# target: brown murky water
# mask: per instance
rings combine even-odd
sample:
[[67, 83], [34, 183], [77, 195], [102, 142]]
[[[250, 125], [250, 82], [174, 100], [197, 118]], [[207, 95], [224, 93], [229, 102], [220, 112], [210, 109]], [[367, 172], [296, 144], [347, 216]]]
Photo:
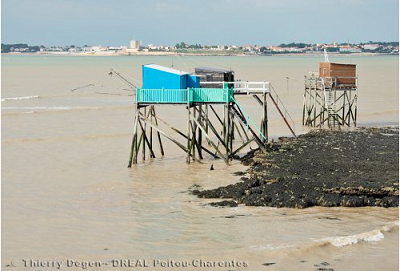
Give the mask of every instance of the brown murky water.
[[[246, 168], [235, 161], [228, 167], [221, 161], [215, 161], [208, 157], [201, 163], [185, 164], [185, 154], [165, 139], [166, 157], [146, 161], [131, 168], [127, 168], [134, 116], [132, 97], [121, 82], [106, 76], [110, 66], [140, 80], [140, 64], [153, 63], [170, 66], [172, 57], [66, 57], [44, 56], [2, 56], [2, 267], [9, 265], [17, 266], [12, 270], [56, 270], [60, 261], [62, 270], [129, 270], [128, 264], [144, 270], [314, 270], [321, 268], [340, 270], [399, 270], [398, 208], [387, 209], [377, 208], [313, 208], [301, 210], [247, 207], [227, 208], [216, 208], [205, 205], [209, 200], [199, 199], [187, 193], [189, 187], [195, 184], [211, 188], [236, 182], [240, 179], [231, 173]], [[322, 58], [314, 57], [181, 57], [173, 59], [175, 67], [190, 71], [196, 66], [215, 66], [235, 69], [237, 78], [252, 80], [266, 80], [272, 83], [295, 120], [297, 133], [302, 132], [301, 121], [303, 87], [301, 78], [311, 70], [316, 70]], [[374, 57], [331, 57], [331, 61], [357, 64], [359, 79], [359, 125], [389, 124], [398, 125], [399, 75], [397, 55]], [[185, 110], [176, 105], [157, 108], [159, 116], [169, 118], [171, 123], [178, 127], [186, 127]], [[288, 131], [274, 109], [269, 108], [270, 136], [289, 135]], [[239, 101], [256, 120], [257, 108], [249, 97]], [[91, 86], [71, 91], [86, 84]], [[216, 170], [209, 170], [212, 163]], [[139, 264], [151, 266], [140, 268]]]

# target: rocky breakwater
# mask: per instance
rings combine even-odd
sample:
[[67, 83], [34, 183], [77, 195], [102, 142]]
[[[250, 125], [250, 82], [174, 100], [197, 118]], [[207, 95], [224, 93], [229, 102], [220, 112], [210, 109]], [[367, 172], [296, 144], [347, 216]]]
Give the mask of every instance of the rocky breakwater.
[[259, 150], [253, 151], [242, 158], [242, 162], [250, 167], [238, 183], [210, 190], [193, 190], [192, 193], [203, 198], [224, 198], [222, 202], [214, 202], [213, 206], [234, 206], [241, 204], [252, 206], [262, 206], [304, 208], [314, 206], [334, 207], [338, 206], [351, 207], [371, 206], [388, 207], [398, 207], [399, 201], [399, 128], [361, 128], [351, 131], [316, 130], [295, 138], [281, 138], [279, 142], [269, 143], [266, 154]]

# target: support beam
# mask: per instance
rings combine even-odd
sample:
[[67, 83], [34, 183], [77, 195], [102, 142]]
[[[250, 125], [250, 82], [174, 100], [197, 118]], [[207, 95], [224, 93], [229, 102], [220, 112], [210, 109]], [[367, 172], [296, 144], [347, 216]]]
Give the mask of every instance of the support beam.
[[[153, 149], [152, 151], [151, 145], [146, 135], [145, 128], [144, 130], [145, 125], [144, 127], [141, 122], [139, 122], [140, 128], [141, 128], [144, 139], [144, 143], [146, 143], [149, 149], [150, 153], [150, 157], [154, 157], [155, 159], [155, 155]], [[145, 148], [144, 145], [146, 144], [143, 144], [143, 149]], [[145, 123], [146, 125], [146, 122]]]
[[196, 122], [198, 121], [194, 119], [193, 116], [190, 116], [191, 120], [197, 123], [198, 127], [202, 130], [205, 136], [208, 140], [209, 143], [215, 148], [218, 153], [224, 160], [227, 165], [229, 165], [228, 158], [229, 157], [225, 157], [218, 148], [215, 144], [211, 139], [207, 133], [205, 132], [205, 128], [203, 128], [200, 124], [200, 123]]
[[[162, 123], [175, 132], [186, 139], [187, 141], [188, 139], [188, 137], [184, 133], [177, 129], [173, 127], [160, 117], [158, 116], [156, 116], [155, 120], [157, 123], [157, 120], [161, 121]], [[215, 158], [221, 158], [219, 157], [218, 156], [213, 154], [212, 152], [205, 148], [206, 147], [201, 146], [201, 149], [206, 152], [213, 156]], [[158, 127], [158, 124], [157, 125]]]
[[[159, 144], [161, 155], [163, 158], [164, 156], [164, 150], [163, 145], [161, 139], [160, 132], [157, 131], [157, 136]], [[154, 119], [156, 125], [158, 126], [158, 123], [156, 115], [154, 106], [153, 105], [152, 111], [152, 115]]]

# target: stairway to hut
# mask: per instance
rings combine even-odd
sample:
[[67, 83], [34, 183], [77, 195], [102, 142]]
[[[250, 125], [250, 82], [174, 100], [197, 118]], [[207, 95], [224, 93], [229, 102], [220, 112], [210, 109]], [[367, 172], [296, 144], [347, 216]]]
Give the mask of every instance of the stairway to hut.
[[335, 104], [335, 100], [334, 95], [332, 90], [328, 90], [327, 101], [327, 108], [326, 106], [328, 113], [328, 121], [329, 125], [334, 126], [335, 126], [336, 119]]
[[[336, 108], [335, 104], [336, 104], [334, 92], [332, 89], [332, 82], [326, 82], [322, 79], [322, 87], [325, 99], [325, 108], [327, 112], [328, 118], [327, 116], [328, 126], [331, 126], [329, 127], [335, 126], [335, 125], [337, 121], [336, 112]], [[327, 86], [328, 83], [328, 88]]]
[[291, 116], [290, 115], [287, 109], [282, 102], [274, 88], [270, 84], [270, 90], [269, 95], [273, 103], [277, 109], [280, 114], [286, 125], [289, 129], [294, 137], [296, 137], [295, 130], [295, 123]]
[[255, 124], [251, 119], [248, 114], [246, 114], [242, 107], [239, 104], [232, 96], [231, 98], [233, 102], [233, 106], [231, 106], [231, 109], [233, 113], [237, 118], [242, 125], [246, 127], [247, 131], [251, 134], [254, 139], [255, 143], [261, 148], [259, 149], [265, 150], [264, 142], [268, 141], [266, 137]]

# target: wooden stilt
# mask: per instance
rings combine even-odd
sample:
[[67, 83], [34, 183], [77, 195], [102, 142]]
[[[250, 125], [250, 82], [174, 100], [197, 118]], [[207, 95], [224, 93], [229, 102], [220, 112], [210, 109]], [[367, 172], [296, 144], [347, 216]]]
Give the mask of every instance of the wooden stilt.
[[[197, 142], [199, 146], [198, 153], [199, 151], [199, 158], [202, 159], [203, 159], [202, 150], [202, 130], [200, 129], [198, 129]], [[201, 112], [203, 111], [202, 109], [202, 105], [200, 105], [199, 108], [198, 113], [199, 111], [199, 122], [202, 126], [203, 125], [203, 121]]]
[[137, 163], [137, 159], [135, 162], [134, 157], [136, 156], [137, 150], [137, 130], [139, 114], [138, 111], [137, 105], [136, 103], [135, 111], [135, 115], [133, 135], [131, 147], [130, 157], [129, 158], [128, 167], [132, 167], [132, 163]]
[[229, 145], [229, 156], [231, 157], [233, 149], [234, 132], [234, 127], [233, 123], [234, 119], [232, 111], [231, 111], [229, 107], [229, 121], [230, 119], [229, 128], [230, 128], [229, 133], [230, 137], [228, 147]]
[[190, 106], [188, 103], [187, 108], [187, 116], [188, 114], [187, 123], [187, 152], [186, 163], [189, 164], [190, 164], [190, 160], [191, 146], [191, 133], [190, 129], [191, 125], [190, 116]]
[[[205, 108], [205, 117], [208, 118], [208, 107], [209, 107], [206, 103]], [[208, 123], [205, 124], [205, 130], [207, 134], [208, 132]]]
[[[150, 130], [149, 135], [149, 145], [150, 145], [149, 147], [152, 151], [153, 149], [153, 128], [151, 127], [148, 129]], [[152, 113], [154, 106], [153, 104], [150, 108], [150, 113], [149, 111], [150, 118], [152, 121], [153, 117]], [[152, 153], [150, 157], [151, 158], [155, 158], [153, 150]]]
[[268, 118], [267, 95], [265, 92], [263, 95], [263, 111], [262, 120], [263, 124], [262, 126], [262, 130], [261, 130], [265, 137], [264, 142], [265, 143], [267, 143], [269, 139], [268, 136]]
[[229, 123], [230, 125], [230, 120], [229, 115], [230, 117], [229, 108], [229, 103], [228, 103], [224, 105], [225, 112], [224, 110], [224, 137], [226, 153], [226, 157], [229, 157], [230, 153], [229, 148], [230, 144], [229, 139], [230, 141], [230, 133], [229, 135], [230, 128]]
[[[146, 145], [143, 141], [142, 150], [142, 161], [145, 161], [146, 157]], [[145, 139], [146, 128], [146, 125], [144, 125], [144, 129], [142, 129], [142, 134]], [[146, 113], [147, 109], [145, 106], [144, 110], [144, 114], [146, 117]], [[142, 126], [140, 121], [139, 120], [139, 125]]]
[[[192, 135], [193, 139], [192, 137], [193, 147], [192, 151], [193, 155], [193, 159], [196, 155], [196, 146], [197, 148], [196, 135], [197, 127], [196, 123], [192, 123], [192, 128], [191, 126], [192, 131]], [[193, 115], [196, 120], [196, 105], [194, 105], [192, 109]]]
[[[161, 136], [159, 131], [157, 131], [157, 136], [160, 149], [161, 154], [162, 158], [164, 156], [164, 152], [163, 145], [161, 140]], [[154, 105], [152, 109], [152, 114], [156, 125], [158, 126], [158, 122], [157, 117], [156, 115]]]
[[151, 147], [151, 145], [146, 135], [145, 128], [144, 128], [146, 124], [146, 121], [143, 128], [143, 126], [141, 122], [139, 122], [140, 127], [142, 131], [144, 140], [143, 145], [143, 149], [144, 149], [146, 144], [149, 149], [150, 153], [150, 157], [154, 157], [155, 159], [155, 155], [154, 152]]

